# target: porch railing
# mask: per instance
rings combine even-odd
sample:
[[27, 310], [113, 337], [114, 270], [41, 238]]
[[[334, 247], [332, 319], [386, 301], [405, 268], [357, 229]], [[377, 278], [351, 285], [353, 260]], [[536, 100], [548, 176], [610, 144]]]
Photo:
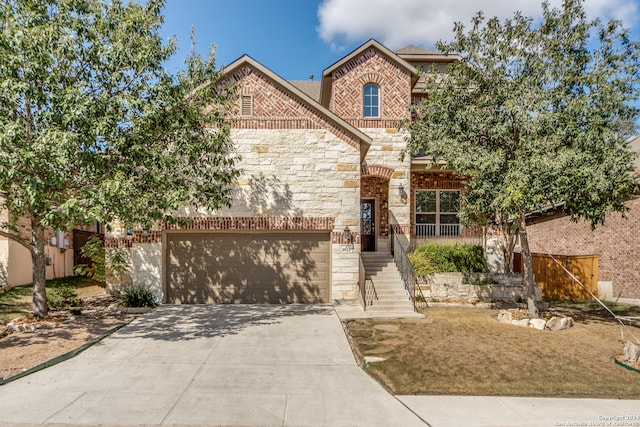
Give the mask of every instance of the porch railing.
[[360, 301], [363, 308], [366, 312], [367, 307], [373, 305], [373, 301], [378, 299], [378, 298], [374, 283], [372, 279], [367, 279], [364, 264], [361, 255], [359, 255], [359, 291]]
[[460, 236], [461, 229], [460, 224], [415, 224], [415, 237], [455, 237]]
[[415, 273], [407, 254], [407, 250], [403, 246], [393, 225], [389, 227], [391, 236], [390, 243], [391, 252], [394, 258], [394, 261], [401, 275], [405, 288], [407, 291], [413, 304], [415, 312], [417, 311], [416, 300], [416, 295], [421, 293], [417, 286]]
[[414, 249], [422, 243], [433, 242], [444, 244], [462, 244], [483, 245], [484, 239], [484, 235], [482, 227], [476, 226], [463, 227], [459, 224], [442, 224], [438, 225], [432, 224], [415, 224], [412, 228], [412, 236], [410, 248]]

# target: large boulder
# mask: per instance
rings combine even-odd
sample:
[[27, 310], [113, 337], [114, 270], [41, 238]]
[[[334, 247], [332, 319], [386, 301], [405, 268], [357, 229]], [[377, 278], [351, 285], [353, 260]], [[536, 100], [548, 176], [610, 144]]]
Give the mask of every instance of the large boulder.
[[568, 329], [573, 326], [573, 319], [570, 317], [563, 317], [565, 318], [561, 318], [561, 330]]
[[557, 331], [561, 330], [561, 318], [557, 317], [553, 317], [547, 321], [546, 324], [546, 328], [552, 331]]
[[500, 310], [498, 314], [498, 321], [502, 323], [504, 323], [511, 324], [513, 319], [512, 313], [510, 311], [506, 310]]
[[534, 319], [529, 320], [529, 326], [535, 329], [540, 330], [544, 330], [545, 327], [547, 322], [544, 319], [538, 318]]
[[573, 326], [573, 319], [570, 317], [553, 317], [546, 322], [546, 328], [552, 331], [556, 331], [568, 329]]

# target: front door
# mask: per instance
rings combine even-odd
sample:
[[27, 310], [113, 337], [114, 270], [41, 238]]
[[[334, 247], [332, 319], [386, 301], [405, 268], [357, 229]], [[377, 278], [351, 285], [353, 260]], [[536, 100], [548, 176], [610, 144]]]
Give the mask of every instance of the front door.
[[371, 199], [372, 200], [361, 200], [361, 212], [360, 216], [361, 230], [361, 251], [375, 251], [375, 200]]

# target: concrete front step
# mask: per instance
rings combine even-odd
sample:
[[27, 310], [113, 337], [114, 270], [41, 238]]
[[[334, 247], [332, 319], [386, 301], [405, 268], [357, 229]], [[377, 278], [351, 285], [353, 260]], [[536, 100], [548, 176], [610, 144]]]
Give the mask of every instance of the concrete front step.
[[385, 308], [409, 308], [413, 311], [413, 304], [407, 299], [402, 300], [386, 300], [388, 301], [375, 300], [371, 303], [370, 307]]
[[372, 280], [375, 288], [378, 299], [373, 301], [370, 306], [366, 306], [366, 311], [378, 315], [387, 315], [390, 317], [394, 317], [402, 313], [409, 315], [416, 314], [412, 303], [406, 290], [399, 272], [391, 255], [387, 253], [363, 253], [362, 257], [367, 279]]
[[397, 269], [395, 273], [378, 273], [366, 274], [366, 278], [369, 279], [380, 282], [389, 281], [387, 282], [397, 283], [397, 281], [401, 280], [401, 278]]
[[366, 311], [371, 312], [395, 312], [395, 313], [404, 311], [409, 312], [414, 312], [413, 305], [409, 304], [405, 306], [393, 305], [378, 305], [374, 304], [366, 307]]

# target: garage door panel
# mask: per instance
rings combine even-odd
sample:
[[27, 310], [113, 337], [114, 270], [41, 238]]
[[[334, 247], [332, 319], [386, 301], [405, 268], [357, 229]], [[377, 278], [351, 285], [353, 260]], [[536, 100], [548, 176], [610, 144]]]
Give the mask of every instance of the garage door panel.
[[210, 303], [223, 302], [232, 303], [245, 286], [245, 277], [238, 262], [242, 256], [242, 247], [244, 239], [238, 236], [194, 235], [173, 235], [169, 237], [168, 260], [168, 282], [171, 286], [170, 295], [174, 303]]
[[328, 242], [324, 236], [304, 235], [300, 236], [281, 234], [274, 234], [256, 238], [248, 237], [247, 245], [250, 249], [250, 259], [244, 260], [251, 270], [250, 276], [253, 299], [257, 302], [277, 302], [281, 303], [318, 302], [328, 301]]
[[306, 234], [228, 234], [177, 234], [168, 236], [167, 261], [167, 301], [175, 303], [301, 303], [328, 302], [330, 298], [329, 276], [330, 245], [328, 235]]

